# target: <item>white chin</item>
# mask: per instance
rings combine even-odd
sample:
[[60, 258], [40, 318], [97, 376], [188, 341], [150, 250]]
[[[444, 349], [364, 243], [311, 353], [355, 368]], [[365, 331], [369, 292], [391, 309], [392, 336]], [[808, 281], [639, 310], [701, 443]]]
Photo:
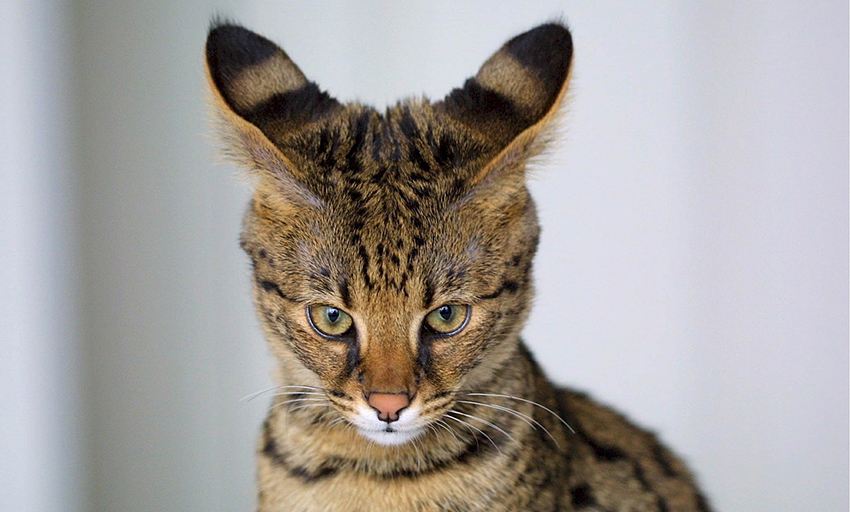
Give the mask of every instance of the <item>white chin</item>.
[[423, 429], [418, 429], [401, 431], [395, 430], [391, 432], [383, 430], [367, 430], [362, 428], [357, 430], [361, 435], [378, 444], [386, 446], [395, 446], [404, 444], [418, 437], [423, 431]]

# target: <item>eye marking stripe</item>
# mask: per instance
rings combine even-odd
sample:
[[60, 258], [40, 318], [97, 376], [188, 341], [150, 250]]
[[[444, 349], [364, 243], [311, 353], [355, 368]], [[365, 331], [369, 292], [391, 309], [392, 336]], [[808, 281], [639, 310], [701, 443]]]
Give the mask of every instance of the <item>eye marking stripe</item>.
[[479, 296], [478, 299], [481, 300], [487, 300], [494, 299], [500, 296], [503, 292], [514, 293], [519, 289], [519, 283], [515, 281], [506, 279], [503, 282], [497, 290], [489, 294]]
[[292, 298], [285, 295], [278, 284], [268, 280], [258, 280], [259, 285], [264, 291], [268, 292], [272, 292], [276, 293], [279, 297], [285, 300], [293, 302], [298, 302]]

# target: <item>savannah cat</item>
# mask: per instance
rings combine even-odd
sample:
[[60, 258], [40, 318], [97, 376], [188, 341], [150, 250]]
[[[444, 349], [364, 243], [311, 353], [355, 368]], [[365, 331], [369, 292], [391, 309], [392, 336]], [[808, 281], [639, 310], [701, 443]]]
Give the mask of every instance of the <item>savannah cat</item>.
[[710, 509], [685, 465], [652, 435], [586, 395], [552, 385], [519, 337], [532, 300], [532, 261], [538, 242], [539, 224], [525, 181], [525, 165], [544, 148], [568, 85], [573, 51], [571, 34], [562, 23], [549, 23], [512, 38], [485, 62], [474, 77], [436, 103], [421, 99], [403, 101], [381, 113], [364, 104], [342, 104], [321, 90], [273, 42], [230, 22], [215, 22], [206, 43], [206, 71], [228, 154], [254, 177], [255, 191], [245, 217], [241, 244], [253, 264], [254, 298], [261, 324], [277, 362], [277, 387], [258, 447], [258, 507], [261, 512], [282, 511], [706, 511]]

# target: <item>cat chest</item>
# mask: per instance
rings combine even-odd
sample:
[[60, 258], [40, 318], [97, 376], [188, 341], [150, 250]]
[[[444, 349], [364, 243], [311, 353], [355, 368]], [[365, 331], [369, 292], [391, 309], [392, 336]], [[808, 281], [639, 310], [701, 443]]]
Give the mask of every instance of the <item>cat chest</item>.
[[338, 473], [307, 481], [295, 475], [282, 474], [282, 470], [266, 462], [261, 463], [259, 476], [260, 492], [260, 512], [284, 511], [299, 512], [337, 511], [365, 512], [395, 510], [408, 510], [420, 512], [442, 512], [446, 510], [485, 511], [516, 510], [516, 502], [523, 499], [521, 489], [512, 488], [515, 483], [513, 476], [502, 471], [481, 471], [475, 472], [450, 470], [424, 476], [380, 479], [350, 472]]

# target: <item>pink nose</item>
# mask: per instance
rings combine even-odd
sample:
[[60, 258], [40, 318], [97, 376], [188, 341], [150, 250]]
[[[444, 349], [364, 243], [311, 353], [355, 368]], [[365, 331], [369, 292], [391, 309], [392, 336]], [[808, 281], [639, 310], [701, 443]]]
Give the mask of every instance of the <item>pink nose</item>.
[[368, 397], [368, 402], [371, 407], [378, 411], [378, 419], [390, 423], [398, 420], [400, 411], [409, 406], [410, 402], [408, 395], [405, 393], [370, 393]]

